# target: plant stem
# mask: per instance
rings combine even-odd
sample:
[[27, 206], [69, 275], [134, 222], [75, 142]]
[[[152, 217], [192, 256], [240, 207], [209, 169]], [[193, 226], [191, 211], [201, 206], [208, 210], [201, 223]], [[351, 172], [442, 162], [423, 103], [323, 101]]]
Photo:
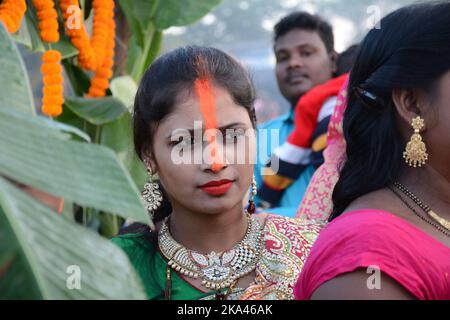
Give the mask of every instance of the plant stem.
[[94, 142], [97, 144], [100, 144], [101, 130], [101, 126], [99, 125], [96, 126], [95, 138]]
[[139, 66], [132, 71], [134, 71], [132, 75], [133, 79], [138, 83], [144, 71], [145, 62], [149, 53], [154, 36], [155, 32], [155, 28], [153, 24], [153, 22], [149, 22], [148, 27], [145, 33], [145, 38], [144, 47], [141, 55], [138, 61], [137, 62], [137, 66]]
[[119, 223], [117, 215], [113, 214], [113, 222], [114, 234], [117, 234], [119, 230]]
[[83, 207], [82, 222], [83, 226], [87, 227], [85, 226], [87, 226], [87, 222], [88, 208], [87, 207]]
[[145, 38], [144, 47], [141, 56], [137, 63], [138, 68], [133, 70], [132, 78], [138, 83], [145, 70], [145, 66], [150, 49], [156, 33], [156, 28], [153, 21], [157, 13], [160, 2], [160, 0], [155, 0], [152, 5], [150, 19], [147, 29], [145, 31], [145, 35], [144, 40]]
[[[95, 209], [86, 207], [83, 207], [83, 224], [86, 228], [87, 227], [89, 222], [93, 216], [93, 213]], [[97, 125], [95, 131], [95, 138], [94, 143], [99, 145], [101, 133], [101, 126]], [[84, 127], [84, 131], [86, 132], [87, 128], [87, 123], [85, 119], [83, 123]]]

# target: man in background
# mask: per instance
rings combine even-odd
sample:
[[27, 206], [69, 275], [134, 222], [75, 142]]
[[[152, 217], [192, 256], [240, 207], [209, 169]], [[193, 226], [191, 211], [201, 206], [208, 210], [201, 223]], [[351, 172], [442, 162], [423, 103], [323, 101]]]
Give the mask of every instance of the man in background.
[[[295, 12], [281, 19], [274, 27], [274, 51], [276, 59], [276, 76], [279, 89], [281, 93], [290, 104], [291, 108], [287, 114], [258, 126], [258, 130], [267, 130], [267, 139], [261, 139], [258, 143], [258, 150], [267, 150], [267, 155], [265, 159], [259, 158], [255, 168], [255, 177], [258, 188], [263, 184], [262, 170], [275, 148], [284, 143], [294, 128], [294, 110], [300, 98], [312, 88], [327, 81], [333, 77], [336, 71], [337, 54], [334, 49], [334, 39], [331, 25], [320, 17], [304, 12]], [[285, 189], [275, 208], [271, 211], [283, 215], [293, 217], [315, 169], [312, 164], [306, 167], [296, 181], [291, 184]], [[266, 201], [257, 195], [255, 199], [256, 206], [270, 208]], [[272, 141], [270, 130], [278, 130], [278, 141]]]

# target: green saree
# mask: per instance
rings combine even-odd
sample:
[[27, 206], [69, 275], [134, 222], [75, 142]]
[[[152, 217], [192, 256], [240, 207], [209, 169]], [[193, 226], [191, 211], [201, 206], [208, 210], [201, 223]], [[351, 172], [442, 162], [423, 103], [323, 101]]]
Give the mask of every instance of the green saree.
[[[144, 238], [142, 234], [133, 234], [128, 234], [120, 235], [112, 239], [113, 242], [124, 250], [142, 280], [148, 298], [152, 300], [160, 300], [165, 299], [165, 294], [166, 274], [167, 262], [150, 242]], [[206, 298], [215, 294], [215, 292], [205, 293], [195, 288], [180, 277], [177, 273], [172, 271], [171, 274], [171, 299], [178, 300], [197, 300]]]
[[[274, 215], [270, 215], [265, 219], [264, 230], [265, 245], [260, 259], [255, 268], [256, 275], [254, 283], [244, 290], [237, 288], [229, 295], [228, 299], [257, 300], [276, 300], [293, 299], [293, 287], [308, 255], [311, 247], [318, 235], [323, 225], [310, 220], [294, 219]], [[112, 238], [113, 242], [124, 250], [141, 279], [149, 299], [165, 299], [165, 293], [167, 262], [157, 249], [156, 245], [151, 243], [142, 233], [128, 233]], [[216, 297], [216, 291], [203, 292], [191, 285], [171, 269], [171, 290], [170, 299], [179, 300], [189, 300], [212, 299]]]

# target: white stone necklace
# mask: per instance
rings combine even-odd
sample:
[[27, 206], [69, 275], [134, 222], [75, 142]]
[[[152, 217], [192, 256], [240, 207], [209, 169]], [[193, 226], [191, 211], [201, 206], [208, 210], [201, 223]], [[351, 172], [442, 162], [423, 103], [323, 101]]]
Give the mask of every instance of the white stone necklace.
[[181, 274], [194, 279], [200, 278], [204, 287], [218, 290], [229, 287], [238, 279], [250, 273], [254, 270], [262, 252], [263, 242], [263, 235], [262, 228], [258, 221], [253, 217], [247, 214], [248, 225], [246, 233], [242, 241], [237, 244], [230, 250], [219, 253], [213, 252], [205, 255], [186, 248], [173, 239], [170, 233], [168, 225], [168, 217], [163, 223], [158, 235], [158, 244], [161, 252], [168, 261], [168, 265], [173, 269]]

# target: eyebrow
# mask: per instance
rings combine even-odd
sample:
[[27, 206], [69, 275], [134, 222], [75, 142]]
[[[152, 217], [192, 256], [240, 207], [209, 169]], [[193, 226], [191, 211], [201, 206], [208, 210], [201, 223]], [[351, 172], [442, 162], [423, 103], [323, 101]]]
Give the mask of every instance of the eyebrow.
[[308, 47], [309, 47], [313, 49], [317, 48], [313, 45], [315, 44], [307, 43], [302, 43], [304, 44], [300, 44], [294, 47], [284, 48], [278, 48], [280, 49], [275, 48], [275, 52], [276, 54], [282, 52], [287, 52], [291, 49], [302, 49]]
[[[235, 122], [228, 124], [228, 125], [217, 128], [217, 130], [222, 131], [229, 129], [233, 127], [240, 126], [245, 126], [245, 124], [241, 122]], [[194, 129], [179, 128], [182, 130], [185, 130], [189, 132], [192, 137], [194, 134]], [[171, 139], [173, 131], [172, 133], [167, 136], [167, 139]], [[204, 129], [203, 127], [202, 130]]]

